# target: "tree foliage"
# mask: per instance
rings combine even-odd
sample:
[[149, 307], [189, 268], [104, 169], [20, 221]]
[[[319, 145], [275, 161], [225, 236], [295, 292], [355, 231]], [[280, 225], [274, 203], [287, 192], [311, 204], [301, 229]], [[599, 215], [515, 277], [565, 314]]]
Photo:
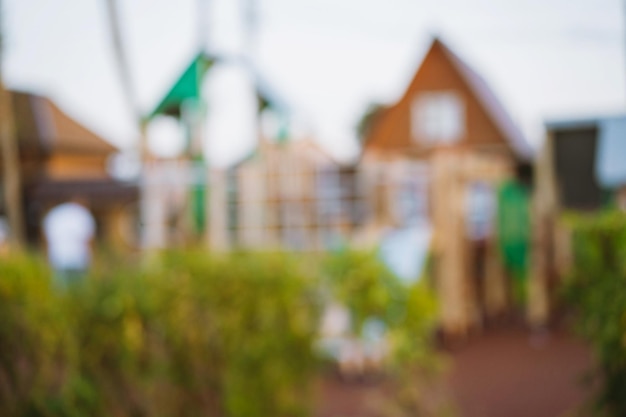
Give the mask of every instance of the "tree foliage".
[[385, 105], [378, 103], [370, 103], [365, 110], [358, 122], [356, 128], [357, 137], [358, 137], [361, 144], [365, 143], [370, 132], [374, 124], [375, 124], [379, 117], [387, 108]]
[[618, 212], [607, 212], [597, 215], [574, 218], [572, 222], [574, 231], [574, 263], [566, 283], [566, 298], [577, 309], [578, 328], [594, 347], [598, 363], [597, 374], [600, 379], [600, 389], [595, 403], [597, 415], [614, 417], [626, 415], [626, 222], [626, 214]]

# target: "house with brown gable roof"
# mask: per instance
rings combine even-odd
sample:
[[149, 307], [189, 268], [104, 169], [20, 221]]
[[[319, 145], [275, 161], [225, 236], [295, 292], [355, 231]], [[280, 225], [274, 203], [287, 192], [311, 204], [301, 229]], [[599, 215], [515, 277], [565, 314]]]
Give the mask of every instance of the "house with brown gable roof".
[[[45, 97], [25, 92], [11, 92], [20, 161], [25, 228], [28, 242], [33, 245], [41, 242], [41, 221], [46, 212], [53, 206], [77, 197], [88, 205], [96, 220], [98, 228], [98, 238], [119, 242], [134, 239], [134, 236], [120, 236], [130, 232], [134, 207], [138, 197], [137, 185], [114, 180], [107, 169], [109, 158], [117, 152], [117, 148], [69, 116], [51, 100]], [[4, 203], [0, 201], [0, 214], [4, 213]]]
[[403, 95], [396, 103], [382, 108], [369, 117], [360, 164], [367, 178], [369, 193], [373, 198], [373, 215], [367, 225], [370, 235], [378, 229], [380, 238], [389, 230], [407, 228], [407, 221], [423, 220], [431, 226], [430, 255], [432, 267], [430, 272], [441, 300], [441, 322], [446, 332], [462, 335], [485, 320], [506, 311], [509, 297], [508, 281], [504, 277], [503, 265], [498, 255], [496, 221], [498, 190], [501, 184], [528, 171], [532, 150], [506, 110], [482, 77], [468, 65], [440, 39], [435, 38]]
[[514, 160], [527, 161], [532, 157], [532, 151], [524, 137], [485, 80], [439, 39], [435, 38], [408, 87], [398, 102], [382, 110], [376, 117], [365, 141], [364, 157], [376, 154], [383, 155], [398, 154], [425, 157], [440, 149], [470, 150], [483, 153], [495, 154]]

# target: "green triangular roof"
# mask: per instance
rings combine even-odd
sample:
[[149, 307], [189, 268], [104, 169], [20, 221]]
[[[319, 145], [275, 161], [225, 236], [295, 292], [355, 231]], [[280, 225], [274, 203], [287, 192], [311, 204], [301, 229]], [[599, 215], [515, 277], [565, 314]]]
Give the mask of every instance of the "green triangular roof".
[[[147, 116], [148, 120], [158, 115], [167, 115], [176, 117], [180, 117], [180, 111], [182, 103], [189, 99], [199, 99], [201, 94], [201, 81], [206, 73], [218, 59], [199, 52], [164, 97], [152, 111]], [[272, 90], [266, 82], [260, 78], [257, 73], [256, 81], [256, 91], [259, 102], [259, 111], [262, 111], [268, 107], [279, 111], [286, 111], [287, 107]]]
[[215, 61], [214, 59], [203, 54], [198, 54], [193, 60], [173, 86], [148, 116], [148, 120], [159, 114], [171, 115], [176, 117], [180, 116], [180, 108], [183, 102], [188, 99], [199, 99], [201, 89], [200, 82], [203, 76]]

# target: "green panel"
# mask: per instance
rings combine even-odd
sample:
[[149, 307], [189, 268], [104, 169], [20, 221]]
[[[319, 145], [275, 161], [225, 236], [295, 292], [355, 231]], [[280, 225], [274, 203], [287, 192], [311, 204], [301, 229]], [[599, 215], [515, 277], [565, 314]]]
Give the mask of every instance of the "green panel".
[[526, 279], [528, 268], [528, 258], [530, 235], [529, 198], [527, 190], [521, 185], [514, 181], [510, 181], [503, 184], [498, 193], [498, 241], [504, 264], [508, 272], [516, 279], [521, 280]]
[[[206, 201], [207, 201], [208, 185], [205, 177], [203, 174], [200, 179], [195, 180], [191, 190], [191, 206], [193, 223], [194, 229], [197, 234], [200, 234], [204, 232], [206, 227], [207, 209]], [[205, 164], [202, 155], [196, 155], [194, 159], [195, 164]]]
[[207, 190], [205, 184], [197, 184], [193, 186], [192, 195], [192, 207], [193, 213], [192, 213], [195, 232], [199, 234], [204, 232], [206, 223], [206, 208]]

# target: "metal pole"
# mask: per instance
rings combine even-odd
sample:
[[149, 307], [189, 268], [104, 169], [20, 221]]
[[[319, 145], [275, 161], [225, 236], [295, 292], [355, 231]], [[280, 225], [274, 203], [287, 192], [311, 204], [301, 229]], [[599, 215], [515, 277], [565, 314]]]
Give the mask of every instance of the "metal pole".
[[[259, 81], [257, 76], [256, 59], [256, 42], [258, 34], [259, 25], [258, 12], [258, 2], [255, 0], [241, 0], [243, 8], [244, 29], [246, 33], [245, 42], [243, 53], [244, 57], [244, 61], [246, 65], [253, 83], [254, 92], [255, 98], [259, 93], [258, 89]], [[259, 109], [255, 109], [255, 119], [254, 121], [256, 132], [257, 141], [260, 146], [262, 140], [262, 133], [261, 131]]]
[[210, 38], [210, 30], [211, 26], [209, 18], [211, 14], [210, 10], [211, 6], [211, 0], [197, 0], [198, 16], [198, 43], [200, 50], [201, 54], [206, 54], [210, 52], [211, 45]]

